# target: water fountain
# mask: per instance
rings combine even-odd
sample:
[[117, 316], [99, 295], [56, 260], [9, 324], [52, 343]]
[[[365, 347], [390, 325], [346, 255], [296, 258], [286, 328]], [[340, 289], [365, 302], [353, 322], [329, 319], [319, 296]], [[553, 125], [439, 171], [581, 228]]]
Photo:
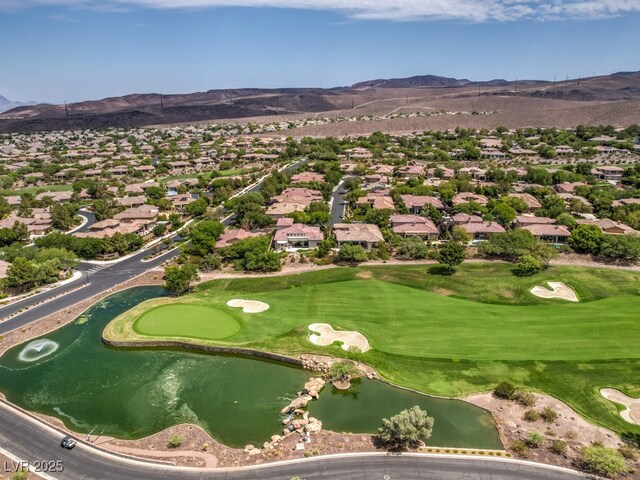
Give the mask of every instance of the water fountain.
[[59, 344], [49, 339], [37, 339], [27, 344], [19, 354], [18, 359], [24, 362], [34, 362], [52, 354], [59, 348]]

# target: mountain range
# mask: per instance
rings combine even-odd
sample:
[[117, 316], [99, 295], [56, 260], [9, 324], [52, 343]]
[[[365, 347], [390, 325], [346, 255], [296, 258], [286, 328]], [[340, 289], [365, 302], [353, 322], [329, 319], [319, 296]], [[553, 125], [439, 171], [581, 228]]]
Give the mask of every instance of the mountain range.
[[[490, 110], [493, 98], [496, 105], [503, 104], [505, 97], [520, 99], [511, 101], [508, 108], [518, 109], [519, 102], [531, 109], [530, 99], [539, 99], [538, 105], [547, 107], [550, 101], [593, 103], [633, 102], [640, 101], [640, 72], [620, 72], [616, 74], [555, 82], [535, 80], [507, 80], [475, 81], [431, 75], [365, 81], [350, 86], [333, 88], [231, 89], [182, 94], [134, 94], [62, 105], [42, 104], [16, 104], [0, 97], [0, 122], [0, 132], [142, 126], [271, 116], [275, 119], [299, 118], [316, 114], [351, 116], [367, 113], [379, 115], [397, 111], [417, 111], [437, 105], [439, 109], [459, 109], [461, 105], [480, 105]], [[608, 114], [604, 121], [615, 123], [615, 115]]]

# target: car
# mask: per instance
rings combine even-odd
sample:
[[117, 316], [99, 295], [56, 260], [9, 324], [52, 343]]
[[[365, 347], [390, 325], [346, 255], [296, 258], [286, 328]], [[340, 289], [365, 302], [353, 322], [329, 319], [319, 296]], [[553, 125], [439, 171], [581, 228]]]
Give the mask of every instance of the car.
[[60, 445], [64, 448], [69, 450], [73, 449], [76, 445], [76, 441], [70, 436], [66, 435], [61, 441]]

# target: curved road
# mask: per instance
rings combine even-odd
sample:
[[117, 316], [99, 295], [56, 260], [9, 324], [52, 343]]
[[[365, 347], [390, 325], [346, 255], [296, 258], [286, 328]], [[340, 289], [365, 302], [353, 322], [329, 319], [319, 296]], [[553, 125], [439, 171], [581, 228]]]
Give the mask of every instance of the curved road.
[[277, 463], [263, 466], [231, 469], [200, 469], [172, 467], [127, 459], [107, 454], [81, 442], [71, 451], [62, 449], [59, 445], [62, 434], [50, 427], [35, 421], [3, 402], [0, 405], [0, 445], [17, 457], [32, 464], [45, 461], [61, 461], [64, 468], [62, 472], [48, 472], [49, 478], [80, 480], [194, 480], [199, 479], [254, 480], [288, 480], [297, 475], [307, 480], [398, 480], [429, 479], [448, 480], [471, 479], [516, 480], [578, 480], [585, 477], [577, 472], [530, 463], [507, 460], [408, 454], [403, 455], [367, 454], [310, 458], [295, 462]]

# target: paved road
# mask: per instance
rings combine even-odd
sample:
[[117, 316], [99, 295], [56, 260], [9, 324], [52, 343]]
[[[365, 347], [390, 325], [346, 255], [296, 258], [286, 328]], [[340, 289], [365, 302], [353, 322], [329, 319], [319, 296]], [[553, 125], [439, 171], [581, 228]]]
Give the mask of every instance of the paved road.
[[62, 480], [154, 480], [158, 479], [175, 480], [183, 479], [270, 480], [288, 480], [297, 475], [307, 480], [424, 480], [428, 479], [449, 480], [467, 479], [518, 480], [577, 480], [584, 477], [577, 473], [552, 469], [543, 466], [505, 461], [412, 455], [392, 456], [383, 455], [377, 456], [365, 455], [333, 457], [320, 457], [295, 463], [277, 464], [265, 467], [229, 470], [182, 469], [127, 460], [99, 453], [91, 447], [81, 443], [71, 451], [64, 450], [58, 445], [63, 435], [37, 422], [29, 420], [4, 403], [0, 403], [0, 445], [15, 456], [34, 465], [38, 461], [63, 461], [64, 471], [59, 473], [49, 472], [50, 477]]
[[342, 180], [340, 183], [332, 194], [331, 217], [331, 227], [337, 223], [342, 223], [345, 209], [345, 203], [344, 196], [347, 192], [343, 185]]
[[74, 231], [74, 233], [79, 233], [88, 231], [93, 224], [96, 223], [96, 218], [94, 214], [92, 212], [84, 210], [80, 210], [79, 212], [78, 210], [78, 215], [84, 217], [87, 221], [83, 226]]

